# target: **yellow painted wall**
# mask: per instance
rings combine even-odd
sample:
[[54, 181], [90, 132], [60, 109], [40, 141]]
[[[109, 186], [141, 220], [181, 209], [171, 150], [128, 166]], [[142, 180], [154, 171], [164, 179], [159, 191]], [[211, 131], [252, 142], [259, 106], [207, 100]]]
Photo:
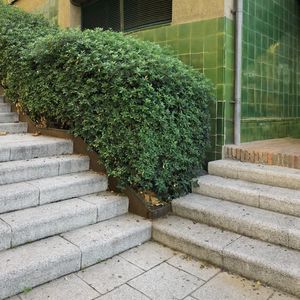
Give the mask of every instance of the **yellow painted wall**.
[[179, 24], [208, 19], [218, 18], [225, 16], [232, 18], [232, 14], [231, 11], [233, 7], [233, 0], [173, 0], [173, 9], [172, 24]]
[[71, 3], [69, 0], [17, 0], [14, 5], [28, 12], [37, 13], [43, 14], [44, 16], [62, 27], [80, 27], [81, 23], [81, 12], [80, 8], [73, 5]]

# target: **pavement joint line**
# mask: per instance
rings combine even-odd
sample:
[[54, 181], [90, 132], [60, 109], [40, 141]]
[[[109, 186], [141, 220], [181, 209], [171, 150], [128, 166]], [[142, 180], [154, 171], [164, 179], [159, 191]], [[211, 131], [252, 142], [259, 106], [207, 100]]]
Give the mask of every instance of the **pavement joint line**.
[[223, 272], [225, 272], [221, 270], [218, 272], [209, 279], [206, 281], [195, 290], [191, 292], [191, 293], [186, 296], [187, 297], [189, 296], [193, 298], [194, 299], [198, 299], [192, 296], [192, 295], [196, 290], [200, 289], [213, 279], [217, 276]]
[[[137, 291], [142, 294], [149, 299], [152, 300], [152, 298], [151, 297], [147, 295], [143, 292], [132, 286], [127, 283], [126, 283], [121, 286], [126, 285], [131, 288]], [[146, 272], [142, 274], [148, 273]]]
[[82, 278], [78, 276], [78, 272], [74, 273], [73, 274], [83, 282], [85, 283], [90, 287], [96, 292], [99, 294], [97, 297], [92, 299], [93, 300], [93, 299], [97, 299], [99, 297], [103, 295], [104, 294], [102, 294], [97, 290], [90, 284], [87, 282]]
[[[205, 282], [209, 281], [211, 278], [215, 277], [216, 274], [212, 276], [212, 277], [207, 280], [203, 279], [202, 278], [191, 273], [185, 270], [178, 268], [178, 267], [171, 264], [167, 261], [164, 263], [166, 263], [170, 266], [175, 268], [180, 271], [182, 271], [201, 280]], [[222, 271], [218, 271], [217, 274], [218, 274]]]

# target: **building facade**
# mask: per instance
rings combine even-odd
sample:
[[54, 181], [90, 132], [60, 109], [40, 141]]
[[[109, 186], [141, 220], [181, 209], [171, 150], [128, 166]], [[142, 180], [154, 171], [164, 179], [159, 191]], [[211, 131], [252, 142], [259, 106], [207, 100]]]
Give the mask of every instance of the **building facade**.
[[[155, 42], [164, 47], [170, 47], [179, 59], [203, 73], [212, 81], [215, 87], [216, 99], [210, 106], [212, 132], [211, 137], [212, 148], [209, 160], [221, 158], [223, 145], [234, 143], [235, 69], [235, 19], [236, 1], [232, 0], [75, 0], [16, 0], [11, 3], [27, 11], [44, 14], [49, 19], [63, 27], [75, 27], [88, 28], [101, 27], [125, 32], [141, 39]], [[241, 142], [282, 137], [300, 137], [300, 0], [243, 0], [242, 51], [241, 98]]]

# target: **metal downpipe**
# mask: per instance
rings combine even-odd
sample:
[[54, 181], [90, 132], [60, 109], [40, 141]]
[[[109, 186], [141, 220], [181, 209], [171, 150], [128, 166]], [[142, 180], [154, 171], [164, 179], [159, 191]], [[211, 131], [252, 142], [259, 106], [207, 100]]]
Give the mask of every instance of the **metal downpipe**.
[[235, 101], [234, 124], [234, 144], [239, 145], [241, 141], [241, 98], [242, 76], [242, 43], [243, 21], [243, 0], [236, 0], [236, 23], [235, 46]]

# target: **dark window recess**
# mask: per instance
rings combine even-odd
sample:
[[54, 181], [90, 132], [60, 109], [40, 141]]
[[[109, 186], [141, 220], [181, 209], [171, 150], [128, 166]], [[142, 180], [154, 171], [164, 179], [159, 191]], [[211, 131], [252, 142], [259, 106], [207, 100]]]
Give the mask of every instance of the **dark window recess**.
[[104, 29], [111, 29], [115, 31], [120, 31], [121, 27], [120, 26], [120, 0], [99, 0], [95, 1], [89, 1], [82, 6], [82, 29], [91, 29], [95, 28], [100, 27]]
[[125, 30], [130, 30], [138, 28], [152, 25], [156, 24], [167, 23], [171, 21], [172, 17], [172, 0], [124, 0], [124, 26]]
[[101, 27], [105, 29], [111, 29], [117, 31], [122, 31], [120, 30], [128, 31], [149, 26], [171, 22], [172, 16], [172, 0], [93, 0], [85, 2], [82, 6], [82, 29]]

